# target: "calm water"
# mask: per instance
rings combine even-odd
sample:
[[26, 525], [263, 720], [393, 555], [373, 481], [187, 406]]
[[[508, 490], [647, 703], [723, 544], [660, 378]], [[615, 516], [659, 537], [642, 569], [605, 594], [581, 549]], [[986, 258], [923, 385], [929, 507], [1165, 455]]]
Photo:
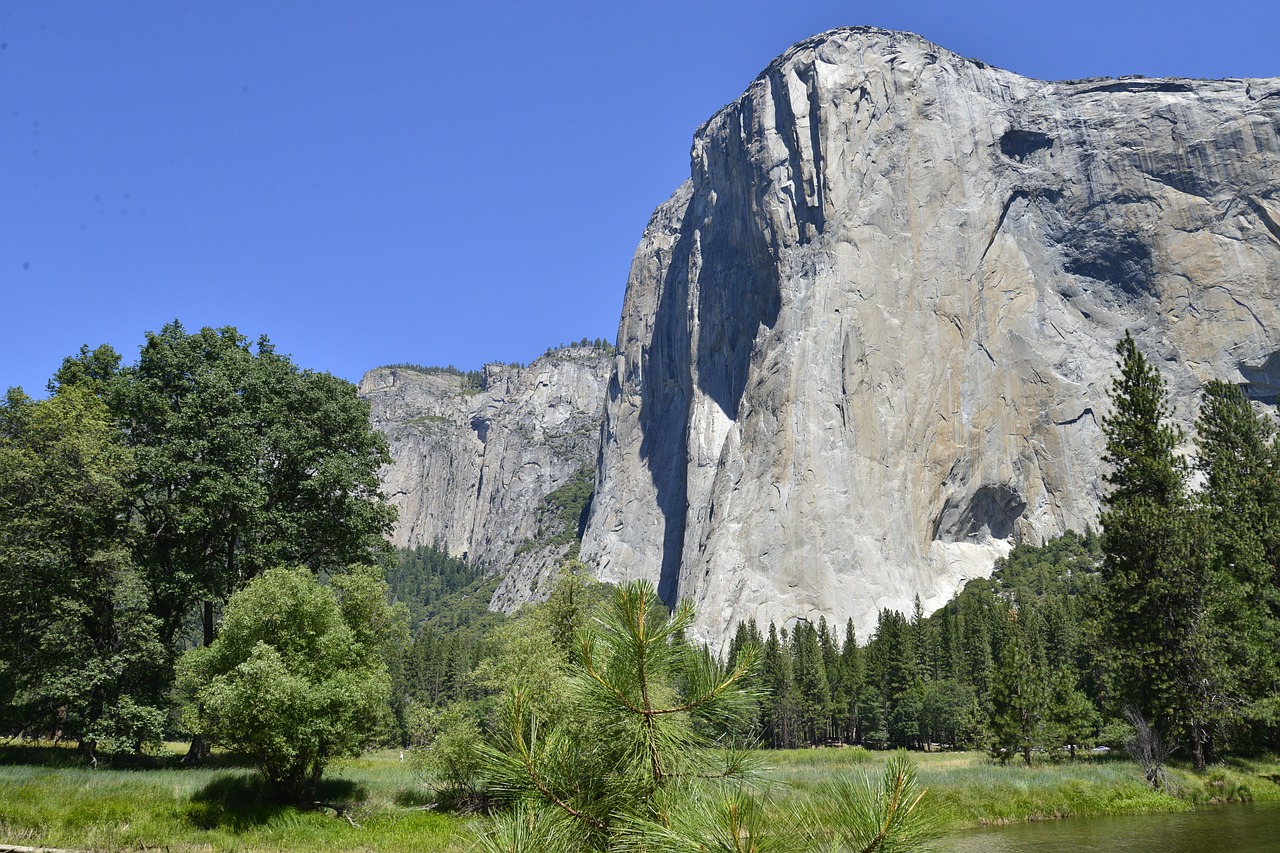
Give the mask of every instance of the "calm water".
[[1113, 853], [1276, 853], [1280, 850], [1280, 804], [1236, 804], [1208, 807], [1185, 814], [1073, 819], [1003, 827], [971, 832], [946, 839], [938, 848], [947, 853], [1065, 853], [1069, 851], [1107, 851]]

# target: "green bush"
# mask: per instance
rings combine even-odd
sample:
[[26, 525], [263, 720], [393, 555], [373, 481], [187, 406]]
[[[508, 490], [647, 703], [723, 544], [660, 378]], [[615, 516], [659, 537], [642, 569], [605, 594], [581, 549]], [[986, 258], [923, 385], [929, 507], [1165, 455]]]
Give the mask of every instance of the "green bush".
[[212, 645], [188, 652], [179, 663], [179, 685], [193, 700], [184, 711], [184, 721], [193, 733], [249, 755], [279, 801], [297, 804], [312, 803], [327, 761], [333, 757], [358, 754], [386, 723], [390, 682], [376, 639], [388, 625], [385, 590], [373, 568], [360, 568], [324, 587], [305, 569], [272, 569], [254, 580], [228, 601], [221, 633]]

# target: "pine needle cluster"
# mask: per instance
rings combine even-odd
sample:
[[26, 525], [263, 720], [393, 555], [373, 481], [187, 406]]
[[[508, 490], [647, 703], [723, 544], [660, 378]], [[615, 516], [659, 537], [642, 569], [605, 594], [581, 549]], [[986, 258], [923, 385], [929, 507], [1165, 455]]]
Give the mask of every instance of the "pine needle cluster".
[[937, 832], [909, 761], [894, 758], [879, 781], [857, 776], [835, 781], [824, 798], [801, 809], [774, 801], [753, 752], [735, 743], [735, 735], [747, 728], [756, 712], [758, 696], [750, 678], [759, 664], [759, 648], [747, 645], [727, 665], [683, 637], [695, 618], [689, 603], [668, 611], [649, 583], [639, 582], [620, 587], [595, 621], [578, 631], [566, 686], [569, 712], [546, 720], [538, 715], [537, 685], [513, 686], [493, 739], [481, 749], [490, 797], [507, 805], [478, 833], [477, 846], [484, 851], [566, 851], [595, 850], [676, 853], [687, 851], [865, 851], [923, 849], [912, 845]]

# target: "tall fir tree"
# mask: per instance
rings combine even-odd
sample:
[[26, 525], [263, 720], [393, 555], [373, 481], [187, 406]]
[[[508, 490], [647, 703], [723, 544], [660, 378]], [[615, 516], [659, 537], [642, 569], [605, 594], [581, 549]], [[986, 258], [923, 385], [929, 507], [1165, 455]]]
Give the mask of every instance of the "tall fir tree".
[[1026, 765], [1031, 767], [1031, 751], [1042, 745], [1045, 698], [1042, 669], [1037, 663], [1032, 637], [1025, 627], [1025, 613], [1010, 607], [1003, 637], [999, 666], [996, 670], [992, 693], [993, 712], [990, 727], [993, 739], [991, 753], [1004, 764], [1014, 754], [1021, 754]]
[[1139, 350], [1128, 332], [1117, 346], [1119, 372], [1110, 391], [1111, 412], [1104, 418], [1108, 490], [1104, 500], [1101, 611], [1109, 699], [1115, 708], [1136, 711], [1167, 737], [1182, 738], [1198, 767], [1203, 767], [1210, 734], [1210, 669], [1201, 644], [1206, 612], [1204, 596], [1208, 577], [1203, 531], [1187, 495], [1187, 462], [1176, 452], [1185, 435], [1173, 423], [1164, 379]]

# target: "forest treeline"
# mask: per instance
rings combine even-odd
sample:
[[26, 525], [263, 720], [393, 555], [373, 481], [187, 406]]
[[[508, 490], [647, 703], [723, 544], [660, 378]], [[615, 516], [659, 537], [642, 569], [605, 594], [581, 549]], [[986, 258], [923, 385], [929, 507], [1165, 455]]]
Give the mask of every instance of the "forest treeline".
[[1255, 407], [1238, 386], [1214, 380], [1203, 389], [1190, 458], [1180, 453], [1187, 437], [1174, 425], [1164, 381], [1127, 333], [1118, 346], [1119, 363], [1103, 425], [1108, 469], [1100, 535], [1069, 533], [1038, 548], [1019, 546], [997, 564], [991, 579], [974, 580], [935, 614], [882, 611], [867, 646], [857, 647], [853, 627], [800, 622], [787, 629], [740, 624], [728, 654], [753, 644], [763, 646], [762, 699], [756, 731], [772, 747], [842, 742], [927, 749], [934, 745], [989, 749], [1003, 761], [1019, 754], [1029, 764], [1033, 750], [1074, 757], [1076, 750], [1098, 744], [1133, 747], [1134, 731], [1147, 733], [1146, 747], [1163, 756], [1178, 748], [1200, 769], [1222, 751], [1280, 747], [1280, 447], [1272, 413]]
[[377, 569], [373, 589], [382, 589], [382, 565], [392, 557], [386, 538], [395, 515], [379, 494], [378, 469], [389, 460], [385, 439], [370, 428], [368, 409], [350, 383], [327, 374], [301, 369], [263, 337], [253, 342], [230, 327], [189, 332], [176, 321], [147, 336], [136, 362], [127, 365], [109, 345], [68, 356], [48, 384], [49, 397], [38, 400], [11, 388], [0, 406], [0, 735], [77, 741], [88, 751], [137, 751], [181, 730], [175, 687], [179, 658], [192, 647], [213, 645], [228, 600], [265, 572], [280, 567], [303, 568], [315, 578], [331, 579], [363, 564]]
[[[997, 563], [991, 578], [973, 580], [936, 613], [882, 611], [863, 646], [852, 623], [739, 624], [724, 657], [729, 665], [746, 649], [760, 649], [760, 666], [747, 678], [759, 695], [747, 736], [770, 748], [848, 742], [874, 748], [981, 748], [1000, 758], [1074, 757], [1081, 748], [1129, 746], [1136, 728], [1147, 727], [1171, 749], [1179, 749], [1199, 767], [1225, 751], [1280, 747], [1280, 453], [1272, 415], [1254, 406], [1237, 386], [1213, 381], [1203, 391], [1192, 456], [1180, 455], [1186, 439], [1172, 423], [1164, 381], [1128, 336], [1121, 342], [1109, 413], [1103, 421], [1110, 470], [1100, 531], [1070, 532], [1041, 546], [1019, 545]], [[481, 725], [488, 688], [471, 674], [519, 633], [519, 620], [501, 628], [499, 638], [485, 631], [439, 632], [428, 622], [411, 648], [416, 671], [434, 674], [410, 691], [412, 701], [431, 707], [460, 707]]]
[[[614, 595], [570, 557], [548, 599], [509, 618], [487, 610], [498, 577], [430, 547], [392, 554], [386, 540], [394, 514], [378, 492], [377, 471], [389, 456], [350, 383], [298, 368], [263, 338], [253, 343], [231, 328], [188, 332], [175, 322], [148, 336], [137, 361], [127, 366], [110, 347], [85, 348], [62, 363], [42, 401], [11, 388], [0, 408], [0, 734], [77, 741], [88, 751], [136, 751], [174, 734], [238, 745], [293, 799], [306, 798], [328, 757], [378, 741], [421, 745], [455, 792], [470, 796], [493, 737], [512, 726], [512, 693], [531, 685], [524, 711], [569, 727], [575, 713], [563, 703], [587, 658], [582, 644]], [[1099, 528], [1012, 550], [989, 579], [974, 580], [936, 613], [882, 611], [873, 627], [800, 621], [784, 625], [740, 624], [720, 659], [689, 645], [674, 627], [662, 642], [675, 649], [662, 691], [689, 697], [712, 679], [734, 677], [733, 714], [690, 721], [705, 742], [789, 747], [845, 742], [875, 748], [984, 748], [998, 758], [1069, 757], [1096, 744], [1140, 746], [1158, 786], [1162, 758], [1178, 748], [1199, 768], [1224, 752], [1280, 747], [1280, 445], [1272, 415], [1228, 383], [1212, 382], [1203, 391], [1192, 446], [1174, 424], [1163, 379], [1126, 334], [1103, 423], [1108, 474]], [[574, 532], [591, 485], [580, 477], [546, 507], [547, 530]], [[260, 719], [242, 732], [226, 722], [247, 696], [264, 705]], [[270, 732], [270, 744], [241, 737], [250, 730]]]

